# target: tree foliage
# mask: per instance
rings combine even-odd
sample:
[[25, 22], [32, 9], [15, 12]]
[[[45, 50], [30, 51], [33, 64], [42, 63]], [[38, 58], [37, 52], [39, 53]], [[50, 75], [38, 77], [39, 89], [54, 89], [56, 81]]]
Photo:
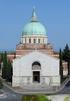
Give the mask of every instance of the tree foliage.
[[22, 101], [50, 101], [52, 100], [49, 100], [47, 96], [45, 95], [24, 95], [26, 96], [22, 96]]
[[2, 77], [8, 81], [12, 81], [12, 65], [10, 61], [8, 60], [7, 56], [7, 52], [5, 51], [3, 55], [3, 62], [2, 60], [3, 64], [2, 73]]
[[6, 72], [7, 76], [6, 74], [6, 80], [10, 82], [12, 82], [12, 65], [10, 61], [8, 59], [8, 63], [7, 66], [8, 64], [7, 69], [7, 74]]
[[70, 75], [70, 50], [68, 45], [67, 43], [63, 51], [63, 61], [64, 59], [67, 63], [68, 71], [68, 75]]
[[70, 52], [68, 44], [67, 43], [63, 51], [63, 60], [67, 61], [68, 63], [70, 56]]
[[67, 43], [65, 47], [62, 51], [61, 48], [59, 53], [60, 65], [60, 71], [61, 83], [62, 83], [65, 78], [63, 75], [63, 61], [66, 61], [67, 62], [68, 74], [67, 76], [70, 75], [70, 50], [68, 45]]
[[62, 53], [61, 48], [59, 53], [60, 63], [60, 73], [61, 81], [62, 83], [63, 75], [63, 70], [62, 59]]
[[5, 53], [3, 55], [3, 65], [2, 72], [2, 76], [5, 80], [6, 78], [6, 76], [7, 72], [6, 74], [7, 70], [7, 52], [5, 50]]
[[3, 87], [3, 84], [1, 78], [0, 80], [0, 89], [4, 88]]
[[3, 60], [3, 53], [1, 51], [0, 56], [0, 70], [1, 68], [1, 63]]

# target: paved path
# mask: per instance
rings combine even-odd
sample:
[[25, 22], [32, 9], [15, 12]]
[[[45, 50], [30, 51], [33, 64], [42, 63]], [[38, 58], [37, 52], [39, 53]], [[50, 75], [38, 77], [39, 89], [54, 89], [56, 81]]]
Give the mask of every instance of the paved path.
[[66, 85], [64, 88], [60, 90], [59, 89], [55, 90], [57, 89], [52, 87], [48, 88], [50, 87], [40, 88], [41, 87], [33, 88], [30, 87], [28, 88], [27, 89], [23, 87], [24, 88], [15, 89], [17, 90], [14, 90], [20, 94], [39, 94], [37, 93], [44, 94], [70, 94], [70, 87], [66, 87]]
[[8, 88], [4, 86], [2, 90], [3, 90], [4, 94], [0, 95], [0, 101], [21, 101], [21, 95], [19, 94], [17, 94], [12, 91]]
[[[42, 88], [42, 90], [38, 88], [38, 89], [37, 88], [33, 90], [32, 88], [31, 91], [30, 90], [29, 91], [28, 90], [26, 91], [23, 89], [16, 90], [16, 91], [9, 86], [5, 84], [4, 84], [4, 86], [2, 90], [4, 91], [4, 95], [2, 95], [0, 96], [0, 101], [21, 101], [21, 97], [22, 97], [22, 95], [24, 95], [24, 94], [31, 94], [32, 95], [33, 94], [41, 93], [41, 94], [49, 94], [47, 93], [48, 91], [47, 87], [46, 89], [44, 89]], [[60, 98], [58, 95], [60, 94], [70, 94], [70, 87], [65, 87], [60, 92], [58, 92], [56, 96], [52, 96], [55, 97], [53, 99], [55, 98], [56, 99], [56, 98]], [[52, 101], [57, 101], [57, 100], [52, 100]], [[18, 91], [21, 93], [18, 93]], [[70, 95], [69, 95], [70, 96]], [[57, 96], [57, 97], [56, 96]], [[58, 100], [59, 101], [59, 100]], [[61, 101], [62, 101], [62, 100]]]
[[65, 87], [58, 93], [63, 94], [70, 94], [70, 87]]
[[70, 94], [70, 87], [66, 87], [66, 86], [61, 90], [60, 91], [56, 90], [58, 91], [54, 90], [57, 88], [54, 88], [50, 87], [52, 88], [46, 87], [42, 88], [40, 87], [34, 88], [34, 85], [32, 89], [32, 87], [26, 87], [28, 88], [23, 87], [23, 88], [14, 89], [6, 84], [4, 82], [4, 87], [5, 85], [6, 89], [8, 89], [16, 94], [22, 95], [27, 94], [40, 94], [38, 93], [43, 94]]
[[[16, 93], [12, 90], [6, 86], [4, 84], [4, 86], [2, 90], [4, 91], [4, 95], [2, 96], [0, 96], [0, 101], [21, 101], [21, 99], [22, 95], [17, 93]], [[70, 87], [65, 87], [63, 90], [58, 93], [56, 94], [58, 95], [51, 95], [52, 101], [58, 101], [61, 100], [59, 101], [63, 101], [64, 98], [68, 96], [70, 96]], [[36, 93], [44, 93], [44, 91], [46, 95], [46, 90], [43, 90], [42, 92], [39, 90], [38, 92], [37, 90], [35, 91], [27, 92], [27, 94], [34, 94], [32, 93], [36, 94], [34, 93], [38, 94]], [[24, 93], [25, 95], [25, 90]], [[64, 95], [61, 94], [66, 94]], [[59, 99], [59, 98], [60, 98], [61, 99]], [[70, 100], [69, 99], [69, 101], [70, 101]], [[57, 100], [56, 100], [56, 99], [57, 99]]]

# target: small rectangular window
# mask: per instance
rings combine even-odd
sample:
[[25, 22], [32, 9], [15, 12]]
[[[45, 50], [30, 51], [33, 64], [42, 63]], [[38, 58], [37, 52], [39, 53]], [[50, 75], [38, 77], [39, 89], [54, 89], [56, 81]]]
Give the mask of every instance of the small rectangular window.
[[26, 42], [26, 37], [25, 39], [25, 44]]
[[36, 39], [34, 39], [34, 43], [36, 43]]
[[40, 39], [38, 39], [38, 43], [40, 43]]
[[29, 43], [31, 43], [31, 39], [29, 39]]

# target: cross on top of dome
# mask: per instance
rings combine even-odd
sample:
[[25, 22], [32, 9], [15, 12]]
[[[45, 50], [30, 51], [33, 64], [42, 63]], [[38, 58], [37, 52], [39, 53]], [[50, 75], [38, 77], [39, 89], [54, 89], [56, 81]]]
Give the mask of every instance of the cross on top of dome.
[[33, 7], [32, 18], [31, 17], [31, 22], [36, 22], [37, 20], [37, 16], [35, 11], [35, 7]]

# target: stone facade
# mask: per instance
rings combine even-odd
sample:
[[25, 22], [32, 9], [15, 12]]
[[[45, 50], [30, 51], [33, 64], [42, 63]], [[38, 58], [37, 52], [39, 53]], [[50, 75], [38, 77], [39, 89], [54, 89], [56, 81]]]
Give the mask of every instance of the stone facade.
[[[59, 59], [52, 57], [48, 55], [46, 55], [40, 52], [36, 51], [32, 52], [30, 54], [23, 56], [20, 57], [13, 60], [13, 72], [14, 70], [13, 74], [13, 78], [12, 82], [13, 80], [12, 85], [13, 87], [18, 86], [22, 86], [24, 85], [37, 83], [38, 84], [46, 84], [48, 86], [58, 86], [60, 85], [60, 81], [59, 66]], [[35, 71], [36, 75], [33, 74]], [[34, 63], [35, 63], [35, 65], [31, 65]], [[36, 74], [40, 73], [39, 74], [39, 75]], [[41, 65], [38, 65], [39, 64]]]

